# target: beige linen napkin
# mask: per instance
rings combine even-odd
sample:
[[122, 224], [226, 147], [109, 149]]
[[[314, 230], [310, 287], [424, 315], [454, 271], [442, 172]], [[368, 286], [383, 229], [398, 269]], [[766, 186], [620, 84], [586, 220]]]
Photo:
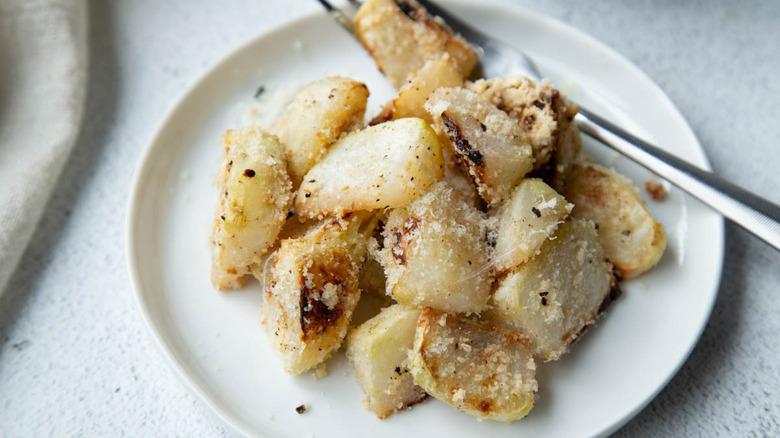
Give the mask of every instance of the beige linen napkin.
[[34, 231], [53, 188], [77, 138], [83, 112], [87, 70], [87, 13], [85, 0], [0, 0], [0, 295], [14, 270]]

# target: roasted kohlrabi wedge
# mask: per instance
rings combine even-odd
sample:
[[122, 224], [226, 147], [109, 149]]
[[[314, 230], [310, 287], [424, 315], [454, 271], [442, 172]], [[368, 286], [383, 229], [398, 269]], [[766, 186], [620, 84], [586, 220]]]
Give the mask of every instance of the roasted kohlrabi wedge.
[[396, 412], [421, 401], [426, 395], [424, 391], [414, 383], [410, 370], [409, 354], [413, 345], [417, 321], [421, 311], [398, 303], [382, 310], [380, 314], [367, 321], [351, 331], [347, 339], [347, 356], [352, 364], [357, 380], [367, 397], [366, 404], [379, 418], [384, 418]]
[[499, 271], [507, 271], [519, 265], [526, 260], [538, 253], [543, 243], [552, 237], [559, 224], [567, 217], [573, 206], [566, 201], [563, 197], [541, 180], [537, 179], [524, 179], [513, 191], [510, 199], [494, 211], [490, 212], [490, 226], [495, 247], [493, 258], [494, 263]]
[[290, 105], [285, 115], [276, 128], [279, 139], [285, 148], [288, 156], [290, 174], [294, 184], [297, 188], [306, 172], [325, 155], [328, 146], [335, 141], [345, 132], [361, 127], [369, 92], [365, 84], [344, 77], [329, 77], [310, 83], [299, 91]]
[[551, 240], [547, 240], [542, 246], [540, 254], [517, 267], [500, 281], [493, 297], [493, 307], [491, 311], [494, 321], [522, 332], [530, 337], [537, 358], [544, 360], [555, 360], [568, 351], [570, 347], [596, 319], [601, 311], [616, 297], [611, 268], [602, 248], [593, 222], [575, 218], [560, 225]]
[[580, 163], [574, 166], [563, 193], [569, 201], [574, 204], [573, 216], [593, 220], [597, 226], [599, 236], [607, 257], [613, 264], [617, 275], [623, 279], [633, 278], [651, 269], [660, 259], [666, 249], [667, 239], [663, 225], [654, 218], [639, 195], [638, 189], [625, 177], [612, 170], [593, 163]]
[[221, 138], [224, 149], [222, 166], [217, 182], [220, 192], [215, 223], [212, 234], [212, 258], [211, 281], [217, 289], [230, 289], [240, 286], [245, 275], [249, 273], [250, 266], [261, 262], [268, 249], [272, 246], [284, 224], [293, 200], [292, 185], [287, 172], [287, 160], [284, 150], [275, 137], [255, 127], [237, 130], [230, 130]]
[[434, 185], [428, 193], [406, 206], [394, 209], [389, 213], [383, 233], [384, 243], [377, 257], [385, 269], [387, 290], [398, 302], [414, 307], [431, 307], [448, 312], [480, 312], [485, 306], [489, 297], [492, 278], [492, 270], [489, 265], [483, 218], [480, 212], [466, 202], [444, 181]]
[[444, 162], [436, 134], [426, 122], [417, 118], [406, 118], [379, 124], [350, 134], [331, 145], [327, 154], [306, 175], [297, 193], [295, 205], [297, 214], [307, 219], [332, 214], [342, 214], [353, 211], [379, 209], [406, 204], [421, 195], [435, 182], [444, 176]]
[[410, 73], [416, 72], [429, 60], [448, 54], [456, 61], [461, 77], [467, 77], [477, 64], [477, 49], [459, 35], [455, 35], [452, 31], [441, 19], [432, 17], [414, 0], [367, 0], [361, 7], [354, 19], [356, 33], [363, 45], [369, 52], [378, 66], [394, 87], [400, 88]]
[[280, 354], [285, 371], [296, 374], [314, 368], [330, 356], [341, 344], [348, 330], [352, 314], [359, 300], [358, 273], [367, 251], [367, 240], [373, 231], [375, 220], [371, 214], [363, 213], [340, 219], [327, 219], [300, 238], [283, 240], [273, 259], [270, 271], [264, 278], [266, 282], [263, 307], [263, 319], [272, 347]]
[[453, 315], [427, 308], [422, 313], [417, 324], [412, 361], [412, 372], [415, 382], [429, 394], [460, 411], [482, 419], [506, 422], [516, 421], [526, 416], [533, 406], [537, 385], [535, 378], [536, 368], [528, 338], [513, 330], [474, 322], [461, 316]]
[[434, 121], [434, 125], [438, 131], [446, 134], [453, 150], [458, 156], [464, 171], [472, 180], [484, 200], [491, 204], [501, 203], [509, 197], [512, 190], [532, 167], [534, 160], [531, 146], [517, 121], [473, 92], [462, 88], [439, 88], [430, 94], [425, 106]]

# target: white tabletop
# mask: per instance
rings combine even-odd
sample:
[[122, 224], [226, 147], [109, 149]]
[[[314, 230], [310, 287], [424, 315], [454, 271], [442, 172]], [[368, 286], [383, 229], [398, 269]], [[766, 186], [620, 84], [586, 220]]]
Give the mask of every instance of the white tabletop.
[[[127, 0], [91, 3], [89, 89], [82, 133], [30, 245], [0, 302], [0, 436], [230, 436], [170, 370], [148, 331], [135, 304], [126, 265], [125, 220], [131, 180], [148, 140], [167, 109], [192, 80], [227, 52], [270, 27], [319, 8], [313, 0], [232, 0], [227, 2]], [[770, 0], [679, 1], [667, 0], [628, 2], [605, 0], [547, 2], [516, 0], [517, 4], [542, 12], [589, 33], [632, 60], [662, 87], [692, 125], [718, 174], [779, 203], [780, 163], [780, 55], [780, 3]], [[712, 318], [692, 356], [656, 400], [617, 434], [626, 436], [763, 436], [780, 434], [780, 351], [777, 347], [780, 319], [780, 254], [729, 223], [726, 229], [726, 253], [721, 287]]]

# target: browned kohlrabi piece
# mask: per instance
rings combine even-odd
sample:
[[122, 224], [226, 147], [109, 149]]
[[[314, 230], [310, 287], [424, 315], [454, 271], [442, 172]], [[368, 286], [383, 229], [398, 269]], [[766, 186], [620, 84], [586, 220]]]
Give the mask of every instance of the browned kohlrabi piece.
[[492, 271], [488, 264], [487, 246], [485, 242], [484, 218], [481, 213], [461, 198], [443, 181], [433, 186], [429, 192], [408, 205], [394, 209], [389, 214], [383, 233], [384, 239], [382, 248], [377, 255], [387, 275], [387, 293], [392, 295], [399, 303], [414, 307], [431, 307], [450, 312], [480, 312], [485, 306], [489, 297], [492, 278]]
[[469, 175], [484, 200], [491, 204], [497, 204], [508, 198], [513, 188], [533, 166], [532, 149], [518, 122], [474, 92], [461, 88], [440, 88], [431, 93], [425, 105], [426, 110], [431, 114], [437, 131], [445, 133], [458, 157], [464, 172]]
[[478, 323], [462, 317], [426, 308], [418, 319], [412, 359], [412, 372], [415, 382], [429, 394], [460, 411], [481, 419], [508, 422], [516, 421], [527, 415], [534, 405], [534, 396], [537, 391], [536, 368], [528, 338], [513, 330]]
[[658, 263], [666, 248], [667, 238], [663, 225], [654, 218], [639, 195], [639, 191], [630, 180], [611, 169], [596, 164], [583, 162], [574, 166], [563, 193], [566, 198], [575, 205], [572, 215], [593, 220], [596, 224], [606, 255], [613, 264], [617, 275], [623, 279], [633, 278], [647, 271]]
[[289, 170], [295, 188], [299, 185], [303, 177], [311, 168], [318, 161], [324, 156], [329, 145], [334, 142], [345, 132], [361, 127], [369, 93], [365, 84], [343, 77], [329, 77], [310, 83], [298, 92], [283, 118], [275, 129], [279, 139], [287, 151]]
[[435, 132], [425, 121], [417, 118], [407, 118], [387, 122], [350, 133], [330, 146], [328, 152], [306, 175], [297, 193], [295, 204], [296, 213], [304, 218], [314, 218], [331, 214], [339, 215], [353, 211], [379, 209], [404, 205], [421, 195], [435, 182], [441, 179], [444, 173], [444, 163], [439, 142]]
[[500, 280], [493, 297], [492, 320], [522, 332], [530, 337], [537, 358], [544, 360], [556, 360], [593, 324], [600, 313], [618, 294], [619, 290], [613, 280], [611, 268], [602, 248], [593, 222], [580, 219], [574, 219], [565, 222], [558, 227], [553, 240], [547, 240], [542, 246], [540, 254], [522, 264]]
[[441, 57], [444, 53], [449, 53], [457, 64], [461, 78], [467, 77], [477, 64], [478, 57], [476, 48], [459, 35], [455, 34], [441, 19], [432, 17], [414, 0], [368, 0], [361, 6], [354, 20], [357, 36], [373, 58], [379, 68], [394, 87], [401, 88], [410, 73], [417, 72], [429, 60]]
[[579, 131], [572, 122], [578, 111], [577, 105], [567, 101], [560, 91], [552, 87], [548, 79], [536, 82], [522, 76], [513, 76], [488, 79], [482, 79], [466, 84], [467, 88], [477, 93], [519, 121], [532, 147], [535, 160], [534, 167], [534, 176], [541, 177], [556, 190], [560, 191], [565, 181], [565, 176], [572, 165], [577, 159], [581, 149], [581, 141]]
[[441, 87], [458, 87], [463, 85], [463, 79], [460, 74], [456, 63], [448, 52], [438, 57], [428, 60], [418, 71], [411, 74], [400, 89], [397, 97], [389, 103], [382, 113], [373, 120], [372, 125], [383, 121], [409, 117], [418, 117], [429, 123], [433, 123], [431, 116], [423, 107], [426, 100], [432, 91]]
[[279, 354], [286, 372], [297, 374], [312, 369], [328, 358], [341, 344], [348, 330], [352, 314], [359, 300], [358, 273], [367, 251], [367, 243], [376, 222], [371, 213], [360, 213], [341, 219], [327, 219], [300, 238], [283, 240], [273, 259], [269, 274], [263, 275], [266, 281], [263, 308], [263, 321], [272, 346]]
[[426, 393], [414, 383], [410, 370], [409, 354], [413, 345], [416, 329], [416, 324], [421, 310], [396, 304], [382, 310], [380, 314], [367, 321], [351, 331], [347, 339], [347, 348], [346, 353], [353, 367], [357, 380], [367, 397], [365, 405], [380, 418], [384, 418], [421, 401], [426, 397]]
[[221, 169], [217, 182], [220, 193], [212, 239], [211, 251], [212, 255], [211, 282], [217, 289], [232, 289], [240, 286], [251, 265], [260, 263], [267, 251], [273, 244], [282, 228], [293, 200], [292, 184], [287, 173], [287, 160], [284, 150], [275, 137], [255, 127], [236, 130], [230, 130], [221, 138], [224, 148]]

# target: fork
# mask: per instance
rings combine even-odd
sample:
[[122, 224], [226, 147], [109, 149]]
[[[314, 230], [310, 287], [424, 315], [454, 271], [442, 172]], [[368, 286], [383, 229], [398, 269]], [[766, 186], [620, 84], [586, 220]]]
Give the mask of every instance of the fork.
[[[574, 120], [577, 127], [584, 133], [626, 156], [691, 195], [780, 251], [780, 206], [723, 179], [714, 174], [677, 157], [636, 136], [580, 105]], [[468, 41], [481, 49], [480, 66], [484, 77], [506, 76], [513, 74], [520, 74], [537, 81], [543, 78], [533, 60], [518, 48], [491, 36], [475, 28], [430, 0], [415, 0], [432, 15], [441, 17], [455, 32], [460, 34]], [[326, 0], [318, 0], [336, 21], [356, 37], [352, 16], [346, 12], [335, 7]], [[358, 0], [348, 0], [353, 7], [358, 8], [363, 4]]]

